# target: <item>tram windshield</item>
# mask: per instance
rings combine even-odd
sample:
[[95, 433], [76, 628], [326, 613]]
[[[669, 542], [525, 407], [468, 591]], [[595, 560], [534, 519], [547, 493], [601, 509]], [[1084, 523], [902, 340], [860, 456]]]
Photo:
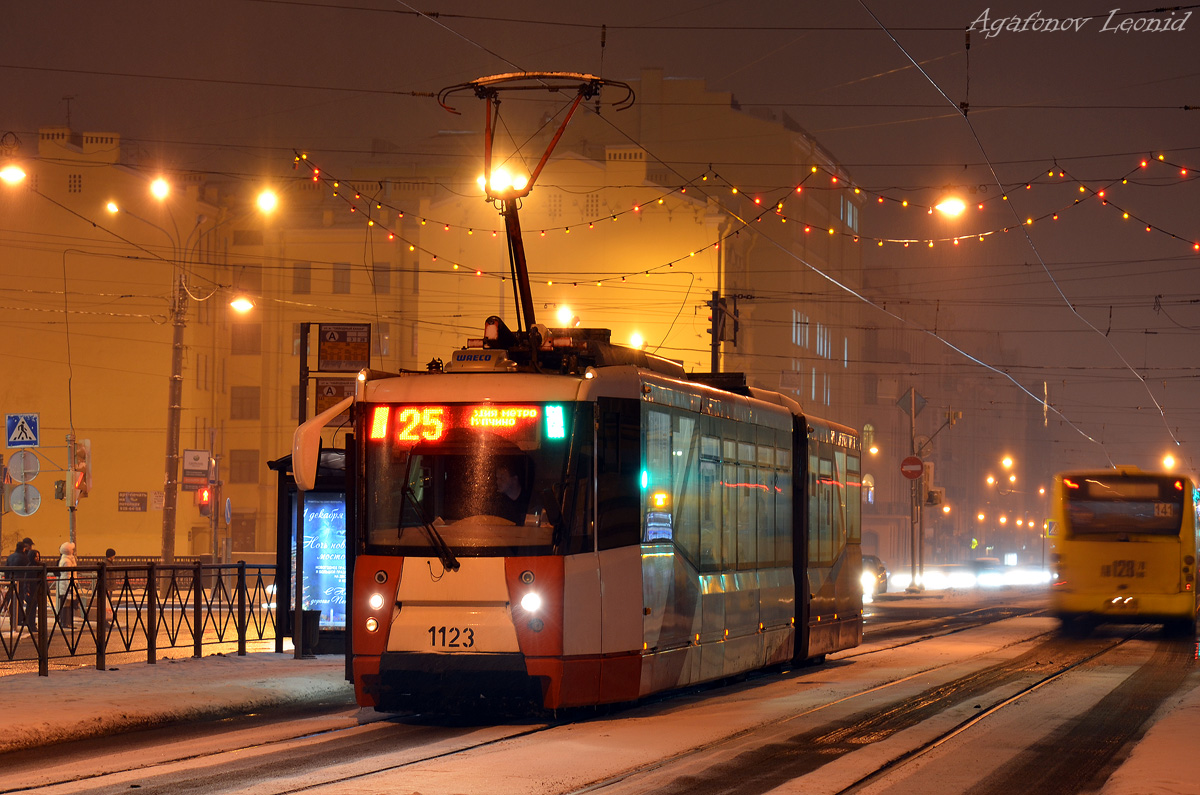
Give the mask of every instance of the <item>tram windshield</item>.
[[1178, 535], [1181, 529], [1186, 486], [1182, 479], [1169, 476], [1134, 476], [1089, 474], [1085, 476], [1063, 477], [1063, 483], [1070, 531], [1077, 535], [1108, 535], [1133, 534]]
[[562, 515], [566, 480], [573, 465], [570, 451], [577, 410], [575, 404], [488, 404], [380, 405], [368, 406], [365, 463], [366, 497], [364, 523], [368, 547], [397, 554], [435, 555], [442, 543], [456, 555], [533, 554], [549, 552], [561, 540], [564, 531]]

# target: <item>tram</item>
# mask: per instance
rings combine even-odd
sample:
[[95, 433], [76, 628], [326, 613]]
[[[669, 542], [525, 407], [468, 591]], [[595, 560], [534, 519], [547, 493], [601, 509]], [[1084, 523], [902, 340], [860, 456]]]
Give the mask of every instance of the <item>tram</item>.
[[1052, 612], [1061, 620], [1064, 634], [1085, 634], [1099, 623], [1162, 623], [1169, 633], [1194, 633], [1198, 607], [1196, 574], [1198, 533], [1195, 480], [1175, 473], [1145, 472], [1133, 466], [1102, 470], [1066, 472], [1055, 476], [1052, 512], [1054, 531], [1051, 561], [1054, 573], [1050, 594]]
[[[481, 339], [472, 340], [432, 372], [385, 375], [363, 372], [353, 402], [353, 433], [347, 442], [347, 495], [350, 531], [349, 653], [357, 703], [384, 711], [523, 705], [552, 709], [637, 700], [652, 693], [734, 676], [765, 667], [803, 663], [862, 642], [859, 438], [853, 429], [808, 415], [787, 396], [747, 386], [738, 375], [688, 376], [679, 363], [610, 343], [607, 331], [535, 327], [524, 340], [492, 316]], [[321, 427], [344, 408], [335, 406], [296, 431], [293, 460], [299, 488], [308, 488], [315, 473]]]

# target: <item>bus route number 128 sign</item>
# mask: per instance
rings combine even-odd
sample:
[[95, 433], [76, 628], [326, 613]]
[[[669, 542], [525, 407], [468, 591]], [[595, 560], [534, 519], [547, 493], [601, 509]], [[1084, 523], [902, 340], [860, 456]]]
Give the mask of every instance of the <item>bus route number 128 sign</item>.
[[900, 469], [902, 474], [909, 479], [916, 479], [922, 477], [924, 464], [918, 456], [908, 456], [901, 462]]

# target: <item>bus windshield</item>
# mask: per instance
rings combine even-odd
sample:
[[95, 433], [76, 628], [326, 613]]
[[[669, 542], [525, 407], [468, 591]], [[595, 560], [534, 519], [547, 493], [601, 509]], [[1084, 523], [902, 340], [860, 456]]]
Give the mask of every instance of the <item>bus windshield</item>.
[[574, 404], [487, 404], [367, 405], [365, 457], [366, 497], [364, 523], [367, 546], [394, 554], [435, 555], [437, 546], [443, 543], [456, 555], [544, 554], [552, 550], [562, 530], [562, 484], [567, 477], [576, 412]]
[[1182, 523], [1185, 485], [1181, 479], [1168, 476], [1090, 475], [1062, 478], [1067, 502], [1067, 516], [1071, 532], [1077, 535], [1111, 535], [1132, 534], [1179, 535]]

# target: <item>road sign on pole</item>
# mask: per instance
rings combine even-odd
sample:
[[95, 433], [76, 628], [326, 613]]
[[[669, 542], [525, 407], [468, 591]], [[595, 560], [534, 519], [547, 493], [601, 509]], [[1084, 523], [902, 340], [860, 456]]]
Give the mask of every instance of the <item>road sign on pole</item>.
[[907, 478], [914, 480], [921, 478], [924, 472], [924, 462], [918, 456], [908, 456], [901, 462], [900, 469], [902, 474]]
[[6, 432], [7, 444], [8, 448], [29, 447], [39, 447], [39, 413], [6, 414]]

